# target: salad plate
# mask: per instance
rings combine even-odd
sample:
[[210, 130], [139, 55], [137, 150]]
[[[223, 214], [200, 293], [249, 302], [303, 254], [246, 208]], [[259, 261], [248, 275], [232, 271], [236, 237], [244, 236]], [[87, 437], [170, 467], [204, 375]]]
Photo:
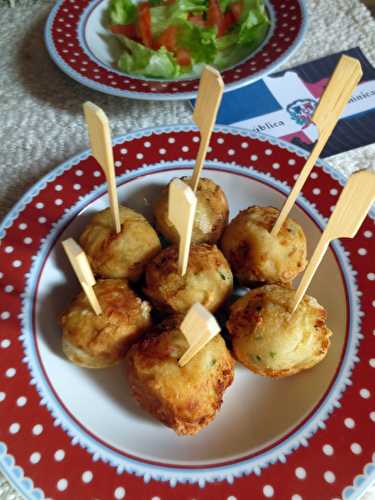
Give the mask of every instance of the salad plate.
[[[180, 66], [175, 62], [181, 60], [176, 56], [176, 60], [162, 48], [160, 52], [152, 51], [153, 57], [142, 74], [131, 72], [132, 69], [139, 71], [139, 61], [149, 58], [146, 47], [126, 37], [122, 39], [126, 47], [120, 50], [121, 42], [110, 32], [107, 19], [109, 0], [58, 0], [50, 12], [45, 29], [45, 39], [47, 48], [51, 57], [61, 70], [78, 82], [95, 90], [122, 97], [151, 100], [166, 100], [189, 99], [197, 95], [199, 76], [203, 63], [212, 61], [205, 58], [206, 54], [195, 53], [197, 36], [200, 28], [180, 20], [189, 26], [189, 33], [184, 35], [183, 45], [189, 47], [197, 61], [191, 72], [179, 72]], [[303, 0], [264, 0], [265, 10], [268, 21], [267, 29], [257, 45], [245, 53], [240, 53], [239, 60], [231, 61], [229, 57], [219, 59], [228, 60], [226, 68], [221, 71], [226, 91], [234, 90], [257, 80], [272, 72], [289, 58], [303, 40], [307, 22], [307, 11]], [[190, 0], [192, 5], [189, 20], [198, 18], [195, 11], [204, 0]], [[155, 14], [155, 26], [162, 25], [165, 21], [164, 17]], [[128, 22], [127, 16], [123, 13], [111, 18], [112, 22], [123, 19]], [[225, 54], [232, 54], [239, 50], [236, 41]], [[198, 36], [209, 37], [209, 43], [216, 44], [208, 30]], [[188, 0], [175, 0], [184, 3], [181, 9], [183, 19]], [[151, 77], [155, 72], [155, 68], [159, 71], [163, 78]], [[231, 37], [218, 38], [224, 46]], [[204, 45], [207, 49], [207, 41], [204, 37]], [[171, 43], [169, 38], [163, 44]]]
[[[87, 151], [61, 164], [31, 188], [10, 212], [0, 227], [1, 244], [0, 303], [0, 413], [0, 469], [26, 498], [133, 499], [248, 499], [277, 498], [296, 500], [355, 499], [375, 478], [373, 439], [375, 416], [373, 401], [375, 361], [373, 357], [374, 348], [373, 241], [375, 210], [370, 212], [355, 239], [337, 241], [332, 244], [309, 290], [328, 311], [328, 325], [333, 332], [331, 348], [325, 360], [312, 369], [295, 376], [274, 380], [252, 374], [237, 364], [234, 383], [225, 394], [223, 406], [214, 422], [195, 437], [179, 437], [141, 410], [129, 394], [122, 366], [101, 370], [86, 370], [69, 363], [62, 355], [58, 318], [74, 296], [79, 286], [63, 252], [60, 242], [68, 237], [77, 238], [92, 214], [108, 205], [104, 175], [93, 157]], [[214, 132], [203, 175], [214, 179], [227, 194], [232, 218], [241, 209], [253, 204], [281, 206], [306, 158], [305, 152], [289, 144], [262, 135], [228, 127], [217, 127]], [[113, 140], [119, 201], [139, 211], [151, 220], [152, 206], [161, 189], [171, 178], [191, 173], [199, 144], [199, 133], [193, 126], [173, 126], [133, 133]], [[346, 180], [322, 161], [316, 165], [292, 213], [307, 235], [309, 256], [316, 244]]]

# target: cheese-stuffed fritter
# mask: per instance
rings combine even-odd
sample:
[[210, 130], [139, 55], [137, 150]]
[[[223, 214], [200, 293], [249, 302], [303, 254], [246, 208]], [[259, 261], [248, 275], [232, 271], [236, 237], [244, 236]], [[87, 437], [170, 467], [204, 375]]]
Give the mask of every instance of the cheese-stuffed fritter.
[[83, 232], [79, 240], [80, 244], [86, 253], [94, 273], [100, 277], [109, 278], [126, 278], [132, 281], [136, 281], [141, 277], [146, 263], [156, 255], [161, 249], [160, 241], [155, 231], [143, 215], [129, 208], [120, 206], [121, 233], [116, 234], [113, 227], [113, 219], [109, 208], [95, 214]]
[[[197, 200], [197, 204], [192, 235], [192, 243], [215, 243], [219, 240], [228, 221], [229, 211], [227, 199], [223, 190], [214, 182], [207, 178], [201, 178], [196, 192]], [[179, 236], [174, 226], [170, 221], [168, 217], [168, 201], [169, 185], [163, 189], [160, 197], [154, 207], [154, 213], [157, 230], [171, 243], [178, 243]], [[191, 178], [183, 177], [182, 180], [187, 183], [191, 182]]]
[[295, 374], [301, 371], [312, 367], [322, 360], [326, 355], [330, 344], [330, 337], [332, 333], [326, 325], [326, 311], [313, 297], [305, 295], [295, 312], [291, 315], [289, 308], [295, 294], [295, 290], [275, 285], [267, 285], [251, 291], [239, 299], [231, 306], [230, 317], [227, 323], [227, 327], [231, 335], [233, 352], [237, 360], [252, 371], [260, 375], [272, 377], [282, 377]]
[[261, 207], [253, 206], [242, 211], [229, 223], [224, 232], [221, 243], [221, 247], [232, 268], [234, 275], [245, 285], [251, 285], [255, 283], [264, 283], [289, 284], [306, 266], [306, 238], [300, 225], [288, 217], [276, 236], [271, 236], [271, 230], [279, 215], [279, 210], [271, 207]]
[[167, 319], [153, 331], [147, 334], [128, 351], [126, 358], [126, 372], [129, 385], [134, 396], [143, 408], [180, 435], [192, 435], [198, 432], [212, 421], [221, 405], [224, 392], [233, 381], [234, 373], [234, 362], [220, 334], [215, 337], [183, 367], [179, 367], [178, 360], [188, 348], [188, 344], [179, 327], [184, 316], [177, 315]]
[[147, 265], [145, 277], [146, 281], [146, 287], [144, 291], [156, 308], [166, 312], [186, 313], [194, 303], [200, 303], [211, 312], [215, 312], [227, 299], [233, 290], [233, 276], [227, 261], [216, 245], [200, 244], [191, 246], [187, 271], [183, 277], [178, 272], [178, 250], [176, 246], [167, 247]]
[[121, 279], [98, 280], [93, 288], [102, 309], [102, 314], [96, 315], [92, 309], [85, 294], [81, 292], [73, 301], [61, 318], [61, 324], [63, 332], [62, 342], [63, 350], [67, 358], [75, 364], [89, 368], [102, 368], [114, 365], [125, 356], [128, 349], [151, 324], [151, 307], [148, 302], [141, 299], [130, 289], [126, 281]]

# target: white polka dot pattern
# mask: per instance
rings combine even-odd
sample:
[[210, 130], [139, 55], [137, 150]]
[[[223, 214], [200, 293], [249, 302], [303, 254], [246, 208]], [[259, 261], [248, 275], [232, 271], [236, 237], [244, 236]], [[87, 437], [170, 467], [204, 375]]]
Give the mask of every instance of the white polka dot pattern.
[[124, 497], [125, 499], [126, 491], [123, 487], [117, 487], [115, 491], [114, 492], [114, 498], [117, 500], [122, 500]]
[[306, 470], [302, 467], [297, 467], [295, 470], [295, 474], [298, 479], [303, 480], [306, 478]]

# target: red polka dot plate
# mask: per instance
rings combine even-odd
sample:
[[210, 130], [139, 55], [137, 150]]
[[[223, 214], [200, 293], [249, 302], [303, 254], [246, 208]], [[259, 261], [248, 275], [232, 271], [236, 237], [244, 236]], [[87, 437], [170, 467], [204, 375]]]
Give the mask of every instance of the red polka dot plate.
[[[130, 396], [121, 366], [106, 370], [83, 370], [63, 358], [57, 318], [79, 288], [61, 248], [61, 240], [70, 236], [78, 237], [90, 215], [107, 205], [104, 177], [95, 160], [86, 151], [55, 169], [35, 185], [16, 205], [1, 225], [0, 329], [0, 469], [27, 498], [81, 499], [213, 499], [222, 500], [270, 498], [300, 500], [355, 499], [375, 477], [373, 439], [375, 412], [372, 395], [374, 388], [374, 281], [373, 254], [374, 210], [368, 215], [355, 240], [334, 241], [308, 291], [328, 309], [328, 323], [333, 332], [332, 345], [325, 360], [313, 369], [283, 380], [272, 380], [252, 374], [240, 366], [236, 366], [235, 381], [225, 394], [223, 406], [214, 422], [194, 437], [179, 437], [143, 412]], [[213, 135], [204, 174], [222, 186], [228, 196], [232, 216], [250, 204], [281, 206], [289, 189], [305, 161], [306, 153], [290, 144], [235, 128], [217, 127]], [[150, 217], [152, 204], [160, 188], [173, 176], [191, 173], [199, 143], [198, 131], [190, 126], [174, 126], [160, 129], [140, 131], [114, 140], [114, 152], [120, 201]], [[318, 163], [291, 215], [302, 225], [307, 236], [310, 254], [339, 195], [345, 180], [325, 163]]]
[[[124, 97], [151, 100], [163, 100], [188, 99], [196, 96], [199, 80], [193, 75], [174, 80], [158, 80], [126, 74], [117, 70], [114, 63], [116, 49], [108, 44], [107, 39], [108, 33], [102, 22], [103, 14], [108, 4], [108, 0], [58, 0], [50, 13], [45, 30], [45, 41], [50, 55], [61, 70], [80, 83], [93, 89], [109, 94]], [[307, 11], [303, 0], [265, 0], [271, 21], [271, 25], [266, 38], [260, 47], [246, 59], [233, 67], [226, 69], [222, 74], [225, 84], [225, 91], [230, 91], [253, 82], [274, 71], [281, 64], [285, 62], [301, 43], [306, 29]]]

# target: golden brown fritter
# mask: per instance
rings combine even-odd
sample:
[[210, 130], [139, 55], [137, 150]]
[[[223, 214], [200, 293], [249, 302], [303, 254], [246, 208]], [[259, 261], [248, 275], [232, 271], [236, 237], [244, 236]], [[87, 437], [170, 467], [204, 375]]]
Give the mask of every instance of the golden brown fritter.
[[270, 232], [279, 214], [279, 210], [271, 207], [258, 207], [254, 206], [242, 211], [229, 223], [224, 232], [221, 243], [221, 247], [232, 268], [234, 275], [245, 285], [250, 285], [257, 282], [288, 284], [306, 267], [306, 239], [303, 231], [299, 224], [289, 218], [285, 222], [276, 237], [272, 236]]
[[255, 373], [271, 377], [282, 377], [294, 374], [314, 366], [326, 356], [330, 343], [330, 337], [332, 333], [326, 325], [326, 310], [312, 297], [305, 295], [295, 312], [291, 315], [288, 308], [296, 291], [276, 285], [267, 285], [260, 288], [252, 290], [235, 302], [231, 307], [231, 311], [227, 327], [232, 337], [232, 344], [235, 357], [244, 365]]
[[[196, 194], [197, 198], [197, 205], [193, 228], [192, 239], [192, 243], [216, 243], [220, 238], [225, 226], [228, 223], [229, 211], [227, 199], [223, 190], [214, 182], [207, 178], [201, 178], [199, 182]], [[168, 201], [169, 185], [162, 190], [161, 196], [154, 206], [154, 213], [157, 230], [171, 243], [179, 243], [179, 238], [178, 233], [168, 217]], [[184, 177], [180, 179], [187, 183], [191, 181], [191, 177]]]
[[131, 347], [126, 357], [126, 372], [129, 385], [134, 396], [143, 408], [180, 435], [194, 435], [210, 423], [221, 406], [224, 391], [232, 383], [234, 375], [234, 362], [220, 334], [215, 337], [183, 367], [178, 366], [178, 360], [188, 348], [188, 343], [179, 328], [183, 317], [177, 315], [167, 319], [157, 328]]
[[113, 219], [109, 208], [95, 214], [79, 239], [80, 244], [86, 253], [94, 273], [104, 278], [126, 278], [132, 281], [136, 281], [141, 277], [146, 263], [156, 255], [161, 249], [160, 241], [155, 231], [143, 215], [129, 208], [120, 206], [121, 233], [116, 234], [113, 228]]
[[123, 358], [131, 345], [151, 324], [150, 312], [151, 308], [148, 302], [140, 299], [129, 287], [126, 281], [121, 279], [98, 280], [94, 288], [95, 293], [102, 308], [102, 314], [96, 315], [92, 309], [85, 294], [81, 292], [75, 299], [61, 318], [61, 324], [63, 331], [63, 351], [70, 361], [78, 365], [90, 368], [101, 368], [114, 365]]
[[167, 247], [146, 266], [146, 285], [145, 292], [157, 308], [163, 311], [170, 312], [186, 313], [194, 303], [200, 303], [210, 311], [214, 312], [224, 303], [231, 293], [233, 288], [233, 278], [231, 270], [225, 258], [216, 245], [199, 244], [191, 246], [187, 271], [183, 277], [178, 272], [178, 250], [176, 246]]

